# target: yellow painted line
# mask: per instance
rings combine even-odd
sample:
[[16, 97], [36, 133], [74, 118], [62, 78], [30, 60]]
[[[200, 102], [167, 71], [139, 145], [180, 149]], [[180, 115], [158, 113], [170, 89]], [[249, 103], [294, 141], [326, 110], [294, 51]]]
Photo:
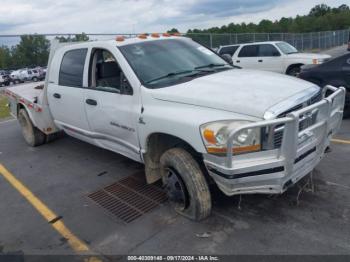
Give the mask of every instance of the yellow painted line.
[[335, 143], [348, 144], [350, 144], [350, 140], [335, 139], [330, 140]]
[[[52, 220], [58, 216], [51, 210], [38, 198], [24, 185], [11, 174], [4, 166], [0, 164], [0, 173], [19, 193], [39, 212], [48, 222]], [[67, 228], [63, 222], [59, 220], [51, 225], [56, 229], [57, 232], [67, 239], [68, 242], [74, 251], [79, 252], [88, 251], [89, 249], [87, 245], [77, 237]], [[97, 261], [99, 260], [94, 260]]]

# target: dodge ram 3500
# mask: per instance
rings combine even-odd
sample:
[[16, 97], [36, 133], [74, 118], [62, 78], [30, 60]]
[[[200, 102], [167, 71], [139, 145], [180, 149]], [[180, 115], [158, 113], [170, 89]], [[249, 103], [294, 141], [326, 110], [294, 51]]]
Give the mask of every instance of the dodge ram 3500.
[[314, 84], [287, 76], [269, 72], [236, 69], [212, 51], [188, 38], [175, 36], [153, 34], [126, 39], [119, 37], [115, 40], [65, 44], [52, 43], [47, 76], [43, 84], [36, 83], [14, 86], [7, 89], [12, 114], [18, 118], [24, 138], [29, 145], [38, 146], [48, 141], [57, 133], [63, 131], [69, 135], [95, 145], [118, 153], [144, 164], [147, 182], [152, 183], [161, 180], [176, 211], [194, 220], [201, 220], [210, 214], [212, 205], [209, 184], [213, 182], [227, 195], [260, 193], [280, 194], [312, 171], [322, 158], [331, 138], [341, 124], [346, 89], [327, 86], [327, 96]]

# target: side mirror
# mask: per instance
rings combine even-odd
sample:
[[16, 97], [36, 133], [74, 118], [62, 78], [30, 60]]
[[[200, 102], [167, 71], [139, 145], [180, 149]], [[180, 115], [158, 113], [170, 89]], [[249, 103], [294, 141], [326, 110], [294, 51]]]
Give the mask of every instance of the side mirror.
[[128, 95], [133, 95], [133, 90], [129, 82], [126, 78], [123, 72], [122, 71], [120, 75], [121, 79], [121, 94]]
[[221, 58], [225, 60], [228, 64], [233, 65], [233, 61], [231, 56], [228, 54], [223, 54], [222, 53]]

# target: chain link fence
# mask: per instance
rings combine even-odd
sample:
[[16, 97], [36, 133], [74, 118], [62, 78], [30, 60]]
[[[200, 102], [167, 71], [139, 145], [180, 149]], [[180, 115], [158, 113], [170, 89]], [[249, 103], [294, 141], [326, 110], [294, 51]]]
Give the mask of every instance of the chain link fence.
[[327, 49], [347, 44], [349, 36], [349, 30], [339, 30], [337, 31], [314, 32], [308, 33], [253, 33], [231, 34], [186, 34], [186, 36], [190, 37], [208, 47], [213, 48], [217, 48], [220, 46], [225, 45], [247, 43], [255, 42], [272, 41], [285, 41], [289, 43], [301, 51], [312, 50], [318, 51]]

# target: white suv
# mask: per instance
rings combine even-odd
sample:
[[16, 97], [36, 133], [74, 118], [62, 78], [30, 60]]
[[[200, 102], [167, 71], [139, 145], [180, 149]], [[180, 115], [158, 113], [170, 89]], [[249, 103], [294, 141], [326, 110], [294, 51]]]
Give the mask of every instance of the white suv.
[[231, 55], [233, 60], [234, 65], [247, 69], [255, 69], [276, 72], [295, 76], [299, 74], [302, 65], [311, 64], [320, 64], [332, 58], [328, 55], [309, 53], [301, 53], [294, 47], [288, 43], [279, 41], [280, 42], [264, 42], [244, 44], [225, 46], [220, 47], [218, 50], [219, 55], [227, 54]]
[[35, 82], [41, 80], [43, 78], [38, 69], [25, 69], [20, 71], [19, 79], [22, 81], [33, 81]]

